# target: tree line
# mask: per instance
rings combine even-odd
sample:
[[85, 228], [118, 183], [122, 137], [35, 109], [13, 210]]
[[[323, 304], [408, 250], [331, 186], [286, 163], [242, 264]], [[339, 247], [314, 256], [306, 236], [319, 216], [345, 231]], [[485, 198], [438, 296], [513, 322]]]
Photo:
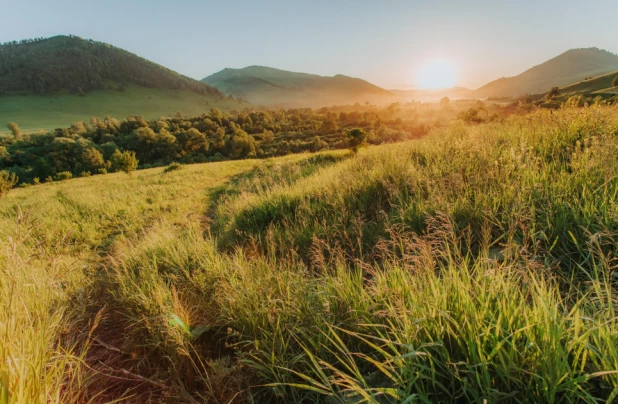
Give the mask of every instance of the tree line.
[[140, 168], [168, 165], [173, 162], [196, 163], [231, 159], [264, 158], [304, 152], [314, 152], [325, 149], [357, 148], [361, 137], [362, 143], [377, 144], [404, 140], [422, 136], [429, 131], [430, 125], [420, 124], [414, 119], [405, 120], [394, 116], [391, 109], [368, 111], [334, 112], [327, 108], [319, 110], [305, 109], [247, 111], [230, 114], [213, 107], [209, 112], [196, 117], [184, 118], [180, 113], [175, 117], [147, 120], [139, 116], [131, 116], [122, 121], [109, 117], [103, 119], [91, 118], [90, 122], [79, 121], [68, 127], [37, 134], [22, 133], [17, 123], [8, 123], [10, 134], [0, 137], [0, 169], [17, 177], [22, 185], [125, 170], [123, 166], [131, 153]]

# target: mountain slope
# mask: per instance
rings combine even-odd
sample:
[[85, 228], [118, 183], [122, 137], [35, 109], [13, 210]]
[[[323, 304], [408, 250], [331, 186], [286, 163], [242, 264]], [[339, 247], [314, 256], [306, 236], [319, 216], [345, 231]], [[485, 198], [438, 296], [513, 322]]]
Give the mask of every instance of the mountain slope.
[[338, 75], [331, 77], [320, 76], [311, 74], [291, 72], [262, 66], [252, 66], [241, 69], [225, 69], [201, 80], [228, 94], [242, 98], [254, 103], [273, 106], [292, 106], [296, 107], [323, 106], [338, 104], [345, 104], [368, 101], [378, 103], [393, 101], [395, 96], [390, 92], [363, 80], [342, 75]]
[[102, 117], [106, 115], [122, 119], [129, 115], [141, 115], [148, 120], [180, 112], [186, 115], [199, 115], [214, 106], [226, 110], [244, 108], [245, 104], [226, 98], [222, 92], [209, 85], [179, 74], [171, 70], [112, 45], [72, 36], [57, 36], [46, 39], [30, 40], [0, 45], [0, 133], [8, 121], [16, 121], [23, 130], [51, 129], [61, 126], [66, 126], [78, 120], [88, 120], [91, 116]]
[[66, 90], [77, 93], [114, 88], [123, 85], [133, 84], [143, 87], [193, 91], [202, 94], [221, 95], [218, 90], [119, 48], [103, 43], [72, 36], [56, 36], [51, 38], [4, 45], [0, 45], [0, 94], [20, 93], [51, 94]]
[[618, 94], [618, 88], [613, 86], [612, 84], [615, 78], [618, 77], [618, 70], [617, 70], [610, 73], [606, 74], [566, 86], [560, 89], [560, 95], [565, 96], [569, 96], [583, 94]]
[[517, 76], [498, 79], [476, 90], [473, 95], [478, 98], [518, 96], [528, 94], [537, 94], [546, 92], [553, 87], [563, 87], [583, 80], [588, 77], [595, 77], [618, 69], [618, 55], [596, 48], [587, 48], [585, 49], [572, 49], [550, 60], [532, 68]]

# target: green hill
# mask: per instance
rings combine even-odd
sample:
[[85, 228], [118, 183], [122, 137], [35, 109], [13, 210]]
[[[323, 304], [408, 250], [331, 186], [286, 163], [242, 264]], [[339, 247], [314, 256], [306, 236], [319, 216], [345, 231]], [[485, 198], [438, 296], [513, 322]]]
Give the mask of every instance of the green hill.
[[241, 69], [233, 69], [227, 68], [201, 80], [228, 94], [245, 99], [252, 103], [273, 106], [304, 107], [313, 107], [366, 102], [379, 103], [391, 102], [395, 99], [395, 95], [386, 90], [361, 79], [340, 75], [329, 77], [303, 73], [292, 72], [261, 66], [252, 66]]
[[[618, 165], [617, 108], [601, 106], [595, 108], [542, 110], [485, 125], [451, 125], [417, 141], [365, 148], [356, 155], [341, 151], [296, 154], [264, 160], [241, 160], [158, 168], [51, 182], [10, 191], [0, 198], [0, 391], [3, 403], [292, 403], [552, 403], [615, 403], [618, 381], [618, 324], [616, 280]], [[61, 136], [55, 146], [69, 145], [68, 138]]]
[[560, 89], [560, 94], [563, 96], [570, 96], [582, 94], [618, 94], [618, 88], [614, 87], [612, 84], [615, 78], [618, 77], [618, 69], [608, 74], [606, 74], [566, 86]]
[[171, 70], [126, 51], [107, 44], [72, 36], [56, 36], [51, 38], [9, 43], [0, 46], [0, 122], [3, 128], [8, 121], [17, 121], [24, 130], [46, 129], [62, 126], [93, 116], [109, 115], [122, 118], [132, 114], [138, 114], [150, 118], [182, 112], [187, 115], [200, 113], [208, 110], [210, 105], [225, 109], [238, 108], [238, 103], [227, 99], [220, 91], [208, 85], [179, 74]]
[[528, 94], [538, 94], [547, 92], [553, 87], [563, 87], [583, 80], [588, 77], [595, 77], [618, 69], [618, 56], [610, 52], [596, 48], [588, 48], [584, 49], [572, 49], [546, 62], [532, 68], [515, 77], [498, 79], [476, 90], [473, 95], [478, 98], [518, 96]]

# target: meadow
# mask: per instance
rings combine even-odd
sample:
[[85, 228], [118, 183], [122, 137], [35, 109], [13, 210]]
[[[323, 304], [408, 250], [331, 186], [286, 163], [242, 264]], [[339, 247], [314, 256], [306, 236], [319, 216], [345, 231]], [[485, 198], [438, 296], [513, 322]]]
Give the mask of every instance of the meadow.
[[168, 171], [163, 167], [54, 182], [12, 190], [0, 200], [0, 271], [0, 403], [199, 402], [228, 403], [260, 402], [359, 403], [473, 402], [612, 403], [618, 398], [618, 328], [615, 247], [618, 237], [618, 109], [615, 105], [535, 111], [477, 125], [456, 120], [420, 139], [362, 149], [358, 154], [343, 150], [298, 154], [261, 160], [240, 160], [182, 166]]
[[[14, 95], [0, 97], [0, 122], [7, 123], [15, 120], [25, 132], [45, 131], [60, 127], [66, 127], [78, 121], [88, 120], [92, 117], [140, 115], [147, 119], [156, 119], [167, 116], [175, 116], [179, 110], [188, 115], [198, 115], [210, 109], [210, 104], [215, 105], [224, 110], [241, 109], [247, 105], [233, 100], [219, 99], [213, 96], [200, 94], [188, 91], [180, 91], [167, 89], [147, 88], [129, 85], [122, 91], [115, 89], [93, 91], [81, 96], [67, 92], [50, 95]], [[0, 132], [7, 132], [3, 124]]]

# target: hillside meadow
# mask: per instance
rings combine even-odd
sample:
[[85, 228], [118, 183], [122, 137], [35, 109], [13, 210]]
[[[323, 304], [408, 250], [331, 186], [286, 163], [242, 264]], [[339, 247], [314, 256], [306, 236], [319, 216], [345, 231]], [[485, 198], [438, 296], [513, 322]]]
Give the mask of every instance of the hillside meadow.
[[[67, 127], [78, 121], [89, 120], [93, 116], [116, 116], [139, 115], [147, 119], [158, 119], [162, 117], [176, 116], [179, 111], [191, 116], [200, 114], [208, 110], [215, 105], [225, 111], [245, 108], [248, 104], [224, 98], [187, 91], [128, 86], [122, 91], [115, 89], [92, 91], [82, 96], [66, 92], [50, 95], [13, 95], [0, 97], [0, 122], [7, 123], [15, 120], [25, 132], [45, 131], [59, 127]], [[3, 124], [0, 132], [8, 132]]]
[[596, 106], [535, 111], [481, 124], [454, 121], [418, 140], [370, 147], [357, 154], [344, 150], [303, 153], [260, 160], [242, 160], [186, 165], [170, 172], [163, 167], [54, 182], [12, 190], [0, 200], [0, 271], [0, 403], [204, 402], [221, 403], [269, 402], [362, 403], [468, 402], [611, 403], [618, 397], [618, 330], [615, 247], [618, 237], [618, 107]]

